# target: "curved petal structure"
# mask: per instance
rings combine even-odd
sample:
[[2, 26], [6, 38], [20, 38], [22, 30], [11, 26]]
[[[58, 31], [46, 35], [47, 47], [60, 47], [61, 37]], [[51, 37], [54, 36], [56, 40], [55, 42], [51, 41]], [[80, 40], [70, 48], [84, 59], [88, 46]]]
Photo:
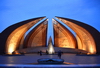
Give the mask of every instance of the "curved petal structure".
[[[46, 17], [37, 17], [39, 18], [35, 18], [31, 19], [12, 25], [4, 30], [4, 31], [0, 33], [0, 54], [17, 54], [18, 50], [21, 52], [25, 47], [27, 53], [32, 52], [31, 48], [36, 48], [37, 46], [41, 46], [43, 47], [47, 45], [47, 32], [48, 24], [48, 20], [46, 19], [38, 25], [31, 30], [31, 31], [29, 29], [36, 24], [36, 23], [45, 18]], [[55, 17], [59, 20], [60, 20], [73, 30], [75, 32], [76, 36], [71, 33], [70, 30], [69, 30], [63, 25], [57, 21], [58, 20], [53, 19], [54, 38], [54, 46], [57, 47], [62, 47], [66, 49], [66, 48], [69, 49], [75, 49], [79, 50], [78, 53], [81, 49], [82, 51], [80, 52], [85, 52], [91, 54], [100, 54], [100, 32], [98, 31], [94, 28], [84, 23], [74, 20], [66, 18], [60, 17]], [[30, 31], [27, 35], [26, 34], [28, 30]], [[27, 49], [28, 47], [28, 51]]]
[[60, 20], [72, 29], [76, 34], [76, 36], [78, 44], [78, 49], [81, 49], [87, 51], [91, 54], [96, 54], [97, 50], [99, 50], [98, 52], [100, 52], [100, 51], [98, 48], [100, 48], [99, 46], [100, 44], [100, 42], [98, 42], [100, 39], [100, 34], [97, 30], [90, 26], [81, 22], [70, 19], [59, 17], [55, 17], [58, 18]]
[[[39, 21], [46, 17], [39, 17], [39, 18], [30, 19], [30, 20], [28, 20], [15, 24], [7, 28], [6, 30], [3, 31], [2, 34], [6, 34], [4, 39], [2, 40], [3, 43], [1, 44], [4, 45], [6, 47], [6, 50], [5, 50], [6, 52], [5, 52], [6, 54], [12, 54], [13, 51], [15, 51], [16, 49], [18, 49], [19, 45], [22, 38], [23, 37], [26, 31], [30, 29], [31, 27], [34, 26], [34, 24], [36, 24]], [[4, 42], [6, 42], [4, 43]], [[4, 35], [3, 35], [4, 36]], [[6, 44], [5, 44], [6, 43]]]
[[58, 47], [71, 48], [76, 48], [76, 40], [73, 34], [65, 27], [60, 23], [57, 21], [53, 19], [54, 33], [54, 46]]
[[29, 48], [39, 46], [46, 46], [47, 33], [48, 19], [45, 20], [37, 26], [31, 30], [28, 34], [25, 39], [24, 46], [25, 44], [25, 48]]

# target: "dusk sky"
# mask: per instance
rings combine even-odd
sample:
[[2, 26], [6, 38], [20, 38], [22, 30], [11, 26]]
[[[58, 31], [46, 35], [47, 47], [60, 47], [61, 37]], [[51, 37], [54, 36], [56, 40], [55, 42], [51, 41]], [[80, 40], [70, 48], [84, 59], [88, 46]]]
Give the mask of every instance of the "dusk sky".
[[[49, 18], [49, 29], [53, 27], [51, 27], [52, 25], [52, 18], [55, 18], [53, 17], [58, 16], [72, 19], [80, 21], [90, 25], [97, 29], [99, 32], [100, 30], [100, 0], [0, 0], [0, 33], [6, 28], [9, 26], [19, 22], [33, 18], [38, 17], [47, 16], [45, 17]], [[52, 31], [49, 31], [49, 35], [51, 32]]]

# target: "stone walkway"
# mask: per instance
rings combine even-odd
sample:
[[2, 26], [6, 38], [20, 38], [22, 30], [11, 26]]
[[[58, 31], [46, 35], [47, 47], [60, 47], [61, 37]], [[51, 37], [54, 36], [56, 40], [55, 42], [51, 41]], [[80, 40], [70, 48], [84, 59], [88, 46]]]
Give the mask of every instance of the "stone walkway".
[[[58, 59], [58, 56], [56, 55], [44, 55], [40, 56], [39, 54], [24, 54], [26, 55], [18, 56], [6, 56], [0, 55], [0, 66], [5, 65], [3, 64], [7, 65], [8, 64], [13, 65], [11, 64], [16, 65], [16, 64], [19, 65], [23, 64], [26, 65], [33, 65], [37, 63], [37, 59], [44, 58], [54, 58]], [[99, 55], [95, 56], [88, 56], [84, 55], [84, 56], [73, 54], [63, 54], [61, 58], [64, 59], [64, 62], [72, 63], [74, 64], [70, 66], [76, 65], [80, 65], [78, 66], [85, 65], [95, 65], [100, 66], [100, 56]]]

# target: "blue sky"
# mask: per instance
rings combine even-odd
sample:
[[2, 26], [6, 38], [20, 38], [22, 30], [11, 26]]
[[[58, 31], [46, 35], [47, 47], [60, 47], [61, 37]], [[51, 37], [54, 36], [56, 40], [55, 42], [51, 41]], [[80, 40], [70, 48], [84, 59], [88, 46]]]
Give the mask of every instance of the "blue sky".
[[[52, 29], [52, 18], [54, 18], [54, 16], [58, 16], [72, 19], [80, 21], [90, 25], [97, 29], [99, 32], [100, 30], [100, 0], [0, 0], [0, 32], [1, 32], [6, 28], [11, 25], [19, 22], [25, 20], [37, 17], [46, 16], [48, 19], [49, 17], [49, 26], [50, 24], [49, 29], [51, 29]], [[53, 31], [49, 30], [49, 33], [47, 34], [52, 34], [52, 32]]]

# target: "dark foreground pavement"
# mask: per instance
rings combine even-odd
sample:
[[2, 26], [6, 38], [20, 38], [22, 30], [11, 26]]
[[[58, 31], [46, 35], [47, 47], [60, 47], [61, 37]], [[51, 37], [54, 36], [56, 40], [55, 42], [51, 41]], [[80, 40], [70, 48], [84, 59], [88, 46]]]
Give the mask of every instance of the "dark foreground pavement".
[[[53, 58], [58, 59], [58, 56], [56, 55], [44, 55], [40, 56], [39, 54], [28, 54], [17, 56], [8, 56], [0, 55], [0, 68], [85, 68], [83, 67], [88, 68], [86, 67], [91, 68], [91, 67], [94, 68], [100, 68], [100, 56], [98, 55], [90, 55], [92, 56], [82, 55], [70, 54], [64, 53], [66, 54], [63, 54], [61, 58], [65, 60], [63, 61], [66, 63], [62, 64], [38, 64], [37, 60], [41, 58]], [[67, 63], [71, 63], [72, 64], [67, 64]]]

